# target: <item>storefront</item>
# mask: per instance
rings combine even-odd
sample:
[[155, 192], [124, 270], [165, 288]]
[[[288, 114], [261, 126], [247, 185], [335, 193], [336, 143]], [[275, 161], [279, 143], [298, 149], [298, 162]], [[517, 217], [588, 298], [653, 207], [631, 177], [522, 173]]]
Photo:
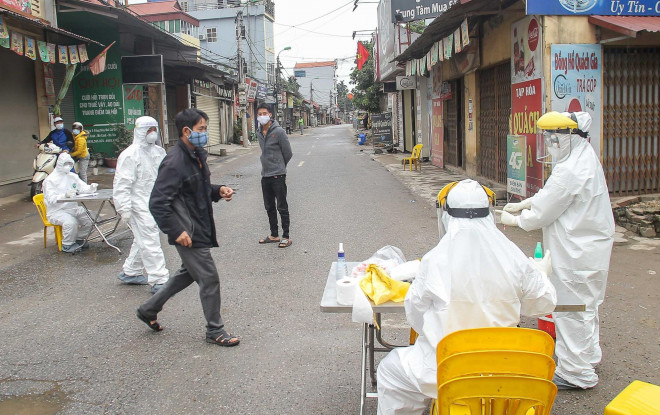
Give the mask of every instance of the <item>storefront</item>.
[[[66, 48], [73, 47], [77, 53], [79, 44], [86, 52], [86, 46], [90, 40], [50, 26], [45, 21], [25, 14], [0, 8], [0, 89], [2, 96], [2, 102], [6, 103], [0, 112], [0, 144], [3, 149], [0, 159], [0, 186], [29, 179], [33, 173], [33, 161], [36, 155], [32, 134], [42, 139], [52, 130], [52, 106], [56, 100], [56, 91], [54, 77], [54, 68], [64, 71], [65, 65], [58, 63], [55, 52], [60, 45]], [[72, 123], [73, 119], [66, 122]]]

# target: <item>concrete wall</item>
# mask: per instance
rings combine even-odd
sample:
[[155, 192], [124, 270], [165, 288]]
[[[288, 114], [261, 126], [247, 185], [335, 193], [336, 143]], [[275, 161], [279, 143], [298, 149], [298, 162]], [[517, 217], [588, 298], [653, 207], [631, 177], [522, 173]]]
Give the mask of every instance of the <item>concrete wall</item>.
[[[464, 126], [465, 136], [464, 140], [465, 144], [464, 161], [466, 172], [469, 176], [476, 176], [478, 172], [479, 138], [479, 98], [478, 77], [476, 72], [464, 76], [463, 91], [457, 91], [457, 93], [463, 93], [464, 99]], [[472, 101], [472, 127], [470, 130], [469, 107], [470, 98]]]
[[243, 11], [243, 18], [246, 31], [246, 38], [242, 43], [243, 58], [247, 61], [249, 75], [263, 83], [268, 83], [268, 64], [272, 65], [273, 72], [270, 79], [274, 79], [274, 66], [275, 60], [273, 48], [273, 22], [266, 18], [263, 5], [249, 6], [247, 12], [242, 8], [229, 8], [191, 11], [187, 13], [200, 21], [199, 34], [207, 34], [207, 28], [216, 28], [217, 34], [217, 42], [211, 42], [204, 40], [199, 43], [202, 48], [210, 50], [213, 54], [202, 50], [202, 56], [208, 59], [220, 61], [233, 67], [236, 65], [228, 60], [237, 58], [236, 26], [235, 19], [238, 11]]

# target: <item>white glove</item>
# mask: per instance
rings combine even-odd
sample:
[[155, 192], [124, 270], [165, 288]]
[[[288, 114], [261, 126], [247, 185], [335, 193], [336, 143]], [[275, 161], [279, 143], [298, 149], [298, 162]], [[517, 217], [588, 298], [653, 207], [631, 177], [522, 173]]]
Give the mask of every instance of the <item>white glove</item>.
[[72, 198], [76, 196], [76, 191], [75, 189], [71, 189], [66, 191], [65, 196], [67, 198]]
[[504, 206], [503, 210], [506, 212], [512, 213], [516, 213], [521, 211], [525, 209], [531, 209], [531, 205], [532, 203], [531, 198], [529, 198], [517, 203], [509, 203]]
[[91, 193], [95, 193], [97, 191], [98, 187], [98, 183], [92, 183], [90, 186], [90, 191]]
[[546, 250], [544, 258], [539, 261], [535, 259], [530, 257], [528, 258], [532, 265], [537, 269], [547, 278], [552, 272], [551, 255], [549, 250]]
[[131, 212], [129, 211], [125, 211], [127, 212], [121, 212], [120, 214], [121, 218], [124, 222], [128, 224], [131, 218]]
[[518, 227], [520, 226], [519, 221], [519, 217], [515, 216], [510, 213], [506, 211], [502, 211], [501, 214], [501, 223], [506, 226], [514, 226]]

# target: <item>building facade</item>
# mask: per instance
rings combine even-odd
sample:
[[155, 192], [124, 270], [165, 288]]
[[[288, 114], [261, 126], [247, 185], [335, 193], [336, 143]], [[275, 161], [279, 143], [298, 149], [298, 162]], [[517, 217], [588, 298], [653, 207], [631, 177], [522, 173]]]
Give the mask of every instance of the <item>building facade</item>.
[[337, 61], [325, 61], [323, 62], [314, 62], [296, 63], [294, 67], [294, 75], [300, 87], [299, 91], [304, 98], [315, 104], [319, 108], [313, 108], [316, 113], [316, 120], [312, 119], [312, 125], [331, 123], [338, 113], [337, 102], [336, 75]]

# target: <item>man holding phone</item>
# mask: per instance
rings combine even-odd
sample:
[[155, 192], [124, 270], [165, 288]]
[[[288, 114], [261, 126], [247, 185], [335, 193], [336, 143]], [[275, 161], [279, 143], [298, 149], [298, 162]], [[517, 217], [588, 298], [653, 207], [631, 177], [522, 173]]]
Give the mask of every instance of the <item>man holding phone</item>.
[[207, 130], [208, 116], [198, 109], [185, 109], [176, 115], [176, 126], [180, 139], [164, 158], [160, 166], [158, 175], [152, 191], [149, 204], [150, 210], [159, 227], [168, 237], [169, 243], [175, 246], [182, 260], [182, 266], [155, 295], [137, 309], [137, 317], [155, 331], [161, 331], [162, 327], [157, 320], [157, 315], [171, 297], [195, 282], [199, 285], [199, 293], [203, 311], [207, 322], [206, 342], [222, 346], [229, 347], [238, 345], [240, 340], [226, 331], [220, 313], [221, 300], [219, 275], [210, 251], [211, 247], [218, 247], [212, 204], [222, 199], [231, 201], [234, 191], [230, 187], [210, 184], [210, 171], [206, 161], [208, 153], [203, 149], [208, 140]]

